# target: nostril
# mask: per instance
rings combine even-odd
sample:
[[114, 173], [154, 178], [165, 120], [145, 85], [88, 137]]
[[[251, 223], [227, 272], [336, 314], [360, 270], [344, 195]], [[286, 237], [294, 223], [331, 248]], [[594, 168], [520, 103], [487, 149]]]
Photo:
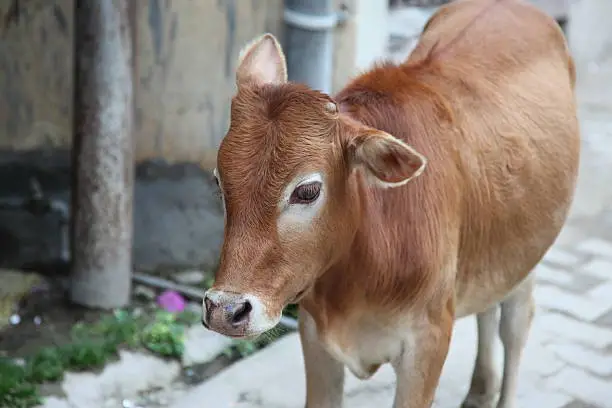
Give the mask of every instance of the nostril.
[[204, 297], [205, 308], [208, 310], [211, 310], [215, 306], [213, 302], [207, 297]]
[[236, 325], [246, 322], [252, 310], [252, 306], [249, 301], [245, 301], [245, 302], [241, 304], [236, 307], [235, 312], [231, 318], [231, 324]]
[[206, 295], [204, 298], [204, 313], [202, 321], [203, 325], [207, 328], [209, 328], [209, 323], [211, 320], [214, 309], [218, 306], [208, 297]]

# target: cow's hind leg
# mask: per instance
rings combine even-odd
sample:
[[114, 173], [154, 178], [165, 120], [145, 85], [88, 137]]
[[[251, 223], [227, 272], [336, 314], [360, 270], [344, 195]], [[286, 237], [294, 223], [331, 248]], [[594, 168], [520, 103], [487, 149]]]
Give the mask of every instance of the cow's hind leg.
[[497, 408], [513, 408], [515, 404], [518, 374], [520, 361], [523, 350], [526, 343], [534, 312], [534, 306], [533, 294], [534, 280], [533, 275], [525, 280], [508, 298], [501, 303], [500, 334], [501, 340], [504, 347], [504, 366], [501, 391]]
[[476, 360], [469, 391], [462, 405], [462, 408], [493, 408], [496, 402], [499, 389], [499, 376], [495, 368], [494, 353], [494, 343], [497, 337], [499, 326], [497, 313], [500, 306], [496, 305], [486, 311], [477, 315], [478, 339], [478, 344]]

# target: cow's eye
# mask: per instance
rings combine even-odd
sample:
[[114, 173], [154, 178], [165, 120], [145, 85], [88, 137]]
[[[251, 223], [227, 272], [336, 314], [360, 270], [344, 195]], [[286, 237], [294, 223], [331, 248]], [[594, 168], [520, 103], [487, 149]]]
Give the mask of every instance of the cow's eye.
[[313, 182], [311, 183], [303, 184], [296, 187], [292, 194], [290, 198], [290, 204], [306, 204], [314, 202], [318, 198], [320, 194], [321, 188], [321, 182]]

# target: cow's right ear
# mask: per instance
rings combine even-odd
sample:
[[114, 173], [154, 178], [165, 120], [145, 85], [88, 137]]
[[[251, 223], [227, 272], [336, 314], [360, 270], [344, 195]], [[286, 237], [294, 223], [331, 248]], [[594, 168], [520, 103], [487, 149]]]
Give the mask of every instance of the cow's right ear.
[[427, 164], [426, 158], [409, 145], [387, 133], [376, 129], [365, 129], [351, 139], [347, 145], [349, 161], [351, 166], [362, 168], [370, 182], [384, 188], [397, 187], [405, 184], [422, 174]]
[[245, 46], [240, 52], [236, 76], [236, 81], [239, 86], [250, 81], [260, 84], [278, 84], [287, 82], [287, 69], [285, 57], [281, 47], [276, 37], [271, 34], [264, 34]]

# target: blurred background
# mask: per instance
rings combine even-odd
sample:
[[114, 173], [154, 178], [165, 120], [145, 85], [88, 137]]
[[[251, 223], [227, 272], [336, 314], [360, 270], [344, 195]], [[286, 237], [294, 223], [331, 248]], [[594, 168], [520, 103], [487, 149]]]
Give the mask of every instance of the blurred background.
[[[286, 51], [290, 78], [334, 94], [352, 77], [383, 58], [399, 62], [408, 56], [425, 23], [444, 0], [141, 0], [126, 2], [115, 0], [0, 0], [0, 407], [231, 407], [302, 408], [304, 395], [302, 361], [295, 329], [295, 308], [289, 307], [277, 332], [255, 342], [231, 341], [201, 328], [199, 302], [214, 273], [222, 237], [223, 215], [210, 171], [214, 168], [217, 148], [229, 124], [229, 101], [235, 90], [235, 66], [241, 46], [266, 31], [279, 37]], [[522, 368], [518, 406], [530, 408], [612, 408], [612, 113], [612, 2], [608, 0], [529, 0], [558, 20], [567, 37], [578, 69], [577, 91], [583, 138], [583, 156], [577, 194], [570, 220], [555, 245], [538, 268], [538, 311]], [[476, 342], [474, 320], [469, 317], [458, 324], [436, 401], [436, 407], [458, 406], [468, 388]], [[391, 406], [393, 377], [384, 369], [368, 384], [349, 380], [347, 407]]]

